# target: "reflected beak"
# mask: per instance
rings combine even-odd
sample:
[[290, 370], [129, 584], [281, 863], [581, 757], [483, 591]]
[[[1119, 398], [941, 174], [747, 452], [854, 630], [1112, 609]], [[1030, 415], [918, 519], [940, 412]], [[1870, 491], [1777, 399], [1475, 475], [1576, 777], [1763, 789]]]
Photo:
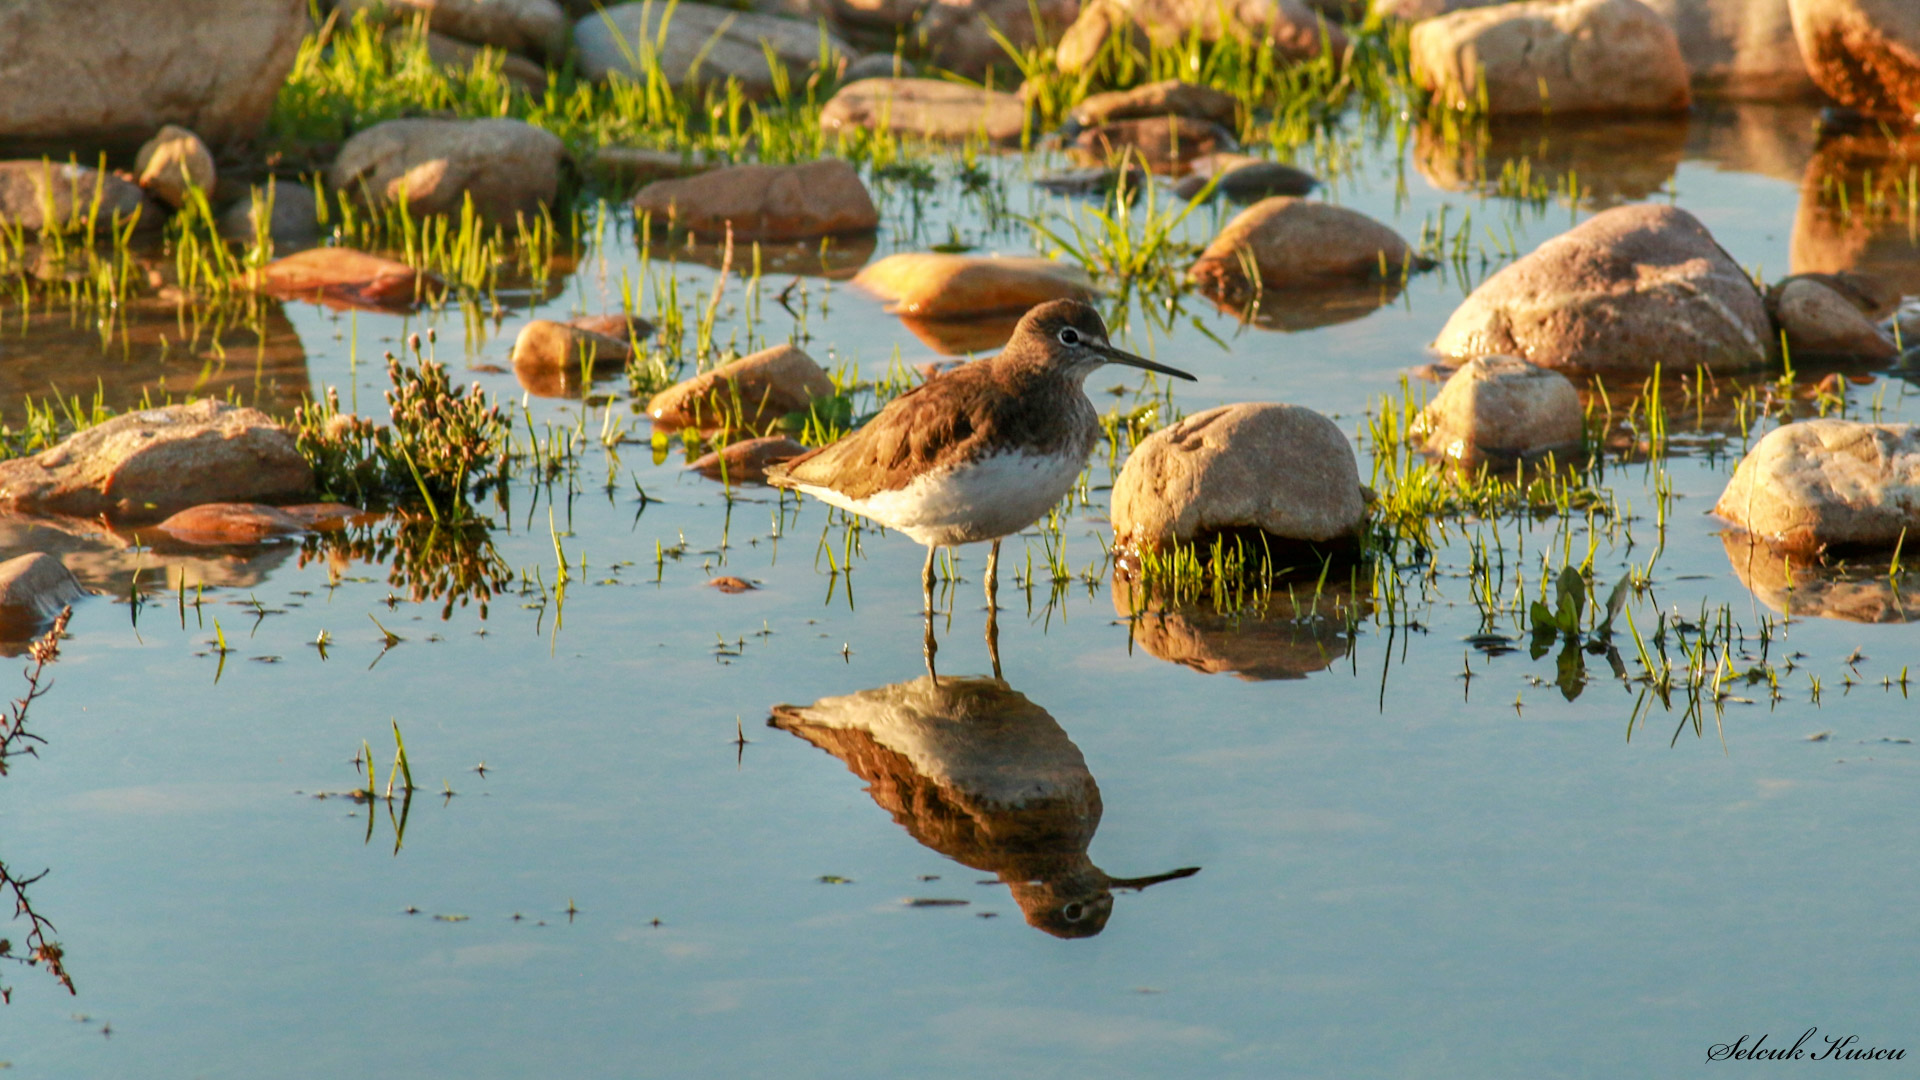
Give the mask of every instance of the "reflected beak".
[[1142, 890], [1153, 885], [1169, 881], [1190, 877], [1200, 872], [1201, 867], [1188, 867], [1150, 876], [1134, 878], [1109, 878], [1110, 887], [1137, 890]]
[[1185, 372], [1106, 345], [1099, 345], [1097, 350], [1108, 363], [1127, 365], [1191, 381], [1197, 381], [1197, 377]]

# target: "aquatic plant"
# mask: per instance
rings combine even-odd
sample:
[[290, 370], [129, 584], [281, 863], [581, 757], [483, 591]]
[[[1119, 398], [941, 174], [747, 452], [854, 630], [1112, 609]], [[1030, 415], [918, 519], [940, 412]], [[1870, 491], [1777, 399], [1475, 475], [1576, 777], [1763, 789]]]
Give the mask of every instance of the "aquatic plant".
[[[25, 727], [31, 704], [50, 690], [52, 684], [41, 681], [45, 668], [59, 658], [60, 644], [73, 610], [64, 607], [46, 633], [32, 643], [28, 651], [33, 664], [25, 671], [26, 691], [0, 715], [0, 775], [6, 775], [8, 758], [19, 755], [37, 756], [37, 745], [45, 741]], [[0, 937], [0, 960], [11, 960], [29, 967], [41, 967], [72, 995], [78, 992], [65, 964], [65, 950], [52, 936], [54, 925], [34, 909], [27, 894], [28, 887], [45, 877], [46, 871], [25, 878], [16, 875], [0, 862], [0, 892], [13, 899], [16, 920], [24, 918], [28, 925], [24, 940], [26, 952], [18, 952], [9, 938]], [[11, 1002], [11, 989], [0, 983], [0, 1003]]]

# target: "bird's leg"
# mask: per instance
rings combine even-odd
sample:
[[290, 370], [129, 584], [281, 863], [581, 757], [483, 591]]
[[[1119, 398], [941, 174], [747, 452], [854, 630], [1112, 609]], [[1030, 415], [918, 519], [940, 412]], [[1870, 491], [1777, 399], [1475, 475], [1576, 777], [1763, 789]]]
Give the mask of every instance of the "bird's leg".
[[924, 616], [923, 654], [929, 677], [937, 684], [937, 672], [935, 666], [935, 657], [938, 649], [933, 622], [933, 613], [930, 609]]
[[937, 547], [930, 544], [923, 570], [923, 610], [930, 618], [934, 610], [933, 594], [935, 578], [935, 560]]
[[997, 603], [997, 566], [1000, 544], [1000, 539], [995, 539], [991, 544], [986, 570], [985, 585], [987, 608], [985, 634], [995, 680], [1002, 678], [1001, 666], [998, 650]]

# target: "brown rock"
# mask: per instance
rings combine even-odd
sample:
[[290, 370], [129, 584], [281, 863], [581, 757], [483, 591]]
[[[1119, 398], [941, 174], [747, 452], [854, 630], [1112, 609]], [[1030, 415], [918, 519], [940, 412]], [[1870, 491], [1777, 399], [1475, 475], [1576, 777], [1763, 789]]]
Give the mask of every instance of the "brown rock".
[[1062, 72], [1075, 75], [1093, 64], [1110, 36], [1127, 32], [1144, 53], [1146, 43], [1169, 48], [1187, 41], [1197, 29], [1199, 41], [1210, 42], [1231, 38], [1246, 42], [1270, 40], [1277, 59], [1284, 61], [1309, 60], [1326, 50], [1337, 56], [1347, 50], [1346, 34], [1336, 27], [1329, 27], [1323, 37], [1319, 16], [1297, 0], [1088, 0], [1056, 49], [1056, 63]]
[[1893, 548], [1904, 534], [1920, 538], [1920, 431], [1910, 424], [1873, 424], [1837, 419], [1817, 419], [1788, 424], [1767, 434], [1739, 464], [1717, 504], [1714, 512], [1781, 551], [1802, 557], [1816, 555], [1829, 548]]
[[1410, 38], [1414, 81], [1454, 108], [1478, 108], [1481, 98], [1492, 115], [1605, 112], [1680, 112], [1691, 104], [1688, 71], [1672, 27], [1638, 0], [1530, 0], [1462, 11], [1417, 23]]
[[656, 180], [684, 177], [711, 171], [715, 166], [700, 152], [691, 150], [681, 151], [614, 146], [607, 146], [595, 151], [588, 165], [595, 173], [628, 184], [646, 184]]
[[17, 509], [79, 515], [111, 514], [131, 518], [164, 516], [182, 508], [210, 502], [292, 498], [306, 493], [312, 486], [311, 468], [295, 447], [293, 436], [263, 413], [210, 400], [123, 415], [76, 434], [33, 457], [0, 462], [0, 504]]
[[1740, 100], [1792, 100], [1808, 98], [1817, 94], [1793, 32], [1788, 0], [1642, 0], [1673, 27], [1697, 96]]
[[1433, 347], [1447, 358], [1510, 354], [1548, 368], [1649, 374], [1656, 362], [1673, 372], [1691, 372], [1697, 364], [1715, 373], [1752, 369], [1770, 359], [1773, 337], [1762, 298], [1752, 282], [1690, 213], [1665, 205], [1635, 205], [1605, 211], [1497, 272], [1475, 289], [1442, 329]]
[[0, 5], [0, 141], [133, 148], [168, 123], [184, 125], [217, 146], [256, 136], [262, 129], [310, 25], [305, 0], [83, 0], [14, 0]]
[[1397, 279], [1405, 268], [1418, 268], [1424, 263], [1396, 232], [1354, 210], [1290, 197], [1276, 197], [1260, 201], [1237, 215], [1204, 251], [1187, 276], [1212, 296], [1228, 298], [1251, 292], [1242, 253], [1253, 262], [1265, 289], [1338, 284], [1377, 278]]
[[836, 391], [830, 378], [807, 354], [790, 345], [779, 345], [734, 361], [662, 391], [650, 400], [646, 409], [656, 423], [671, 428], [686, 427], [733, 430], [760, 429], [788, 413], [806, 409], [813, 398], [830, 396]]
[[1514, 458], [1579, 447], [1585, 436], [1583, 407], [1576, 389], [1566, 377], [1505, 355], [1471, 359], [1450, 376], [1439, 395], [1427, 406], [1416, 423], [1416, 433], [1426, 437], [1431, 452], [1469, 463]]
[[1120, 120], [1087, 129], [1078, 135], [1073, 145], [1078, 154], [1098, 162], [1111, 162], [1127, 154], [1154, 172], [1181, 172], [1196, 157], [1237, 149], [1238, 143], [1227, 130], [1214, 123], [1182, 116], [1162, 116]]
[[418, 305], [424, 290], [436, 284], [429, 275], [424, 278], [411, 267], [397, 261], [344, 248], [314, 248], [278, 259], [249, 273], [249, 283], [255, 290], [284, 299], [313, 301], [335, 307], [383, 310], [408, 310]]
[[46, 553], [32, 552], [0, 561], [0, 639], [16, 641], [32, 636], [40, 624], [55, 617], [61, 610], [87, 595], [87, 591], [59, 559]]
[[[915, 22], [927, 8], [929, 0], [822, 0], [816, 7], [835, 24], [850, 27], [856, 30], [887, 32], [905, 29]], [[889, 70], [877, 74], [891, 76], [897, 73]], [[856, 63], [871, 59], [862, 56]]]
[[1176, 80], [1165, 80], [1124, 90], [1096, 93], [1085, 98], [1072, 111], [1071, 118], [1084, 127], [1093, 127], [1114, 121], [1147, 117], [1182, 116], [1218, 124], [1230, 130], [1238, 124], [1239, 104], [1232, 96], [1212, 88]]
[[[163, 221], [163, 212], [147, 200], [139, 187], [113, 175], [72, 164], [55, 164], [42, 160], [0, 161], [0, 226], [16, 226], [35, 233], [53, 224], [68, 230], [85, 226], [97, 191], [100, 196], [97, 220], [104, 226], [115, 221], [125, 222], [137, 213], [143, 226], [157, 226]], [[47, 207], [52, 206], [53, 222], [46, 221]]]
[[558, 60], [566, 50], [570, 29], [567, 14], [555, 0], [336, 0], [343, 19], [362, 9], [398, 21], [408, 21], [424, 12], [428, 27], [436, 33], [474, 44], [497, 47], [508, 52], [531, 53]]
[[297, 244], [312, 241], [319, 236], [317, 204], [313, 189], [305, 184], [271, 178], [265, 184], [252, 189], [247, 197], [236, 202], [223, 213], [220, 219], [220, 234], [231, 239], [251, 240], [255, 237], [257, 224], [264, 224], [267, 236], [276, 243]]
[[330, 187], [360, 194], [376, 206], [404, 200], [411, 214], [460, 214], [464, 201], [470, 197], [477, 213], [490, 222], [512, 223], [520, 213], [532, 218], [557, 201], [565, 148], [556, 135], [516, 119], [498, 117], [474, 120], [408, 119], [384, 121], [353, 135], [343, 146], [329, 174]]
[[1028, 50], [1043, 41], [1059, 41], [1081, 10], [1080, 0], [930, 0], [914, 30], [913, 38], [924, 45], [927, 61], [934, 66], [977, 79], [994, 69], [1012, 73], [1017, 69], [998, 38], [1003, 37], [1019, 50]]
[[1277, 196], [1306, 196], [1319, 182], [1314, 176], [1293, 166], [1234, 153], [1215, 153], [1197, 158], [1189, 164], [1192, 172], [1174, 185], [1175, 193], [1185, 199], [1192, 199], [1216, 177], [1220, 178], [1214, 192], [1237, 202], [1253, 202]]
[[272, 539], [300, 534], [307, 528], [299, 518], [277, 508], [257, 503], [223, 503], [197, 505], [175, 513], [155, 527], [180, 542], [198, 545], [237, 545], [256, 544]]
[[177, 208], [185, 204], [190, 188], [211, 194], [216, 182], [215, 162], [207, 146], [191, 131], [175, 125], [167, 125], [139, 149], [134, 169], [140, 186], [164, 203]]
[[583, 373], [589, 377], [607, 368], [623, 365], [633, 356], [633, 343], [646, 338], [654, 330], [651, 324], [637, 316], [607, 315], [582, 317], [562, 322], [534, 319], [524, 327], [516, 339], [511, 355], [512, 369], [523, 388], [541, 397], [572, 397], [584, 388]]
[[1888, 360], [1899, 352], [1891, 338], [1881, 332], [1855, 302], [1811, 276], [1789, 278], [1769, 292], [1769, 304], [1792, 358]]
[[379, 515], [368, 514], [354, 507], [338, 503], [312, 503], [283, 506], [277, 509], [293, 518], [309, 531], [327, 533], [338, 531], [350, 524], [371, 522], [379, 519]]
[[1078, 268], [1051, 259], [926, 253], [893, 254], [865, 268], [853, 280], [890, 303], [891, 312], [918, 318], [940, 320], [1025, 312], [1036, 305], [1055, 299], [1092, 299], [1093, 290], [1090, 278]]
[[1321, 543], [1351, 541], [1362, 525], [1365, 508], [1352, 446], [1336, 424], [1312, 410], [1290, 404], [1230, 404], [1198, 413], [1150, 435], [1135, 448], [1115, 482], [1110, 506], [1116, 545], [1134, 549], [1190, 542], [1208, 533], [1253, 527], [1280, 539]]
[[1793, 29], [1813, 80], [1839, 103], [1866, 113], [1909, 121], [1920, 112], [1920, 7], [1907, 0], [1790, 0]]
[[732, 442], [695, 460], [688, 468], [710, 478], [732, 484], [765, 482], [767, 466], [798, 456], [808, 449], [805, 445], [785, 436], [768, 436]]
[[723, 576], [716, 578], [710, 579], [707, 584], [718, 589], [723, 593], [730, 594], [738, 594], [753, 590], [757, 587], [750, 582], [735, 576]]
[[725, 233], [729, 221], [736, 239], [789, 240], [874, 231], [879, 217], [870, 195], [851, 165], [839, 159], [824, 159], [792, 165], [749, 164], [720, 169], [689, 179], [656, 181], [642, 189], [634, 198], [635, 212], [651, 214], [656, 225], [667, 221], [697, 234], [716, 238]]
[[[429, 58], [434, 65], [466, 73], [482, 61], [499, 63], [499, 76], [515, 86], [536, 94], [544, 91], [547, 83], [546, 69], [540, 64], [524, 56], [489, 45], [477, 45], [429, 30], [423, 37]], [[410, 47], [418, 38], [411, 27], [396, 27], [387, 33], [389, 47]]]
[[1026, 125], [1027, 106], [1015, 95], [943, 80], [908, 78], [871, 78], [845, 84], [826, 104], [819, 117], [824, 131], [837, 132], [854, 129], [879, 130], [930, 139], [965, 139], [983, 136], [992, 142], [1018, 142]]
[[[798, 90], [821, 58], [821, 31], [813, 21], [723, 8], [702, 3], [684, 3], [671, 7], [658, 1], [617, 4], [579, 19], [573, 29], [579, 69], [586, 77], [600, 81], [617, 70], [644, 85], [650, 60], [673, 89], [737, 79], [749, 98], [763, 98], [773, 93], [774, 81], [767, 53], [788, 72], [792, 87]], [[834, 66], [856, 50], [830, 33], [825, 44]]]

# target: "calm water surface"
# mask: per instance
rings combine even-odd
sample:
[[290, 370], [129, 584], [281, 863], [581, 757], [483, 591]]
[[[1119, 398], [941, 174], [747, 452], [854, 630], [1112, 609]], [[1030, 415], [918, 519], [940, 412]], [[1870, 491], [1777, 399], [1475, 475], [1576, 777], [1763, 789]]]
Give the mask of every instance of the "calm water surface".
[[[62, 550], [105, 595], [84, 602], [32, 725], [48, 742], [0, 785], [0, 858], [17, 873], [51, 872], [30, 893], [67, 947], [77, 998], [24, 967], [3, 972], [15, 1000], [0, 1012], [0, 1057], [21, 1077], [1021, 1076], [1590, 1077], [1707, 1075], [1707, 1046], [1765, 1032], [1788, 1044], [1808, 1027], [1920, 1052], [1915, 705], [1881, 681], [1920, 661], [1914, 624], [1796, 616], [1771, 650], [1802, 655], [1778, 705], [1731, 703], [1696, 729], [1657, 704], [1630, 728], [1638, 693], [1593, 658], [1585, 692], [1565, 701], [1550, 657], [1480, 652], [1458, 530], [1410, 613], [1358, 623], [1189, 619], [1164, 636], [1133, 639], [1108, 583], [1020, 587], [1031, 538], [1008, 542], [1000, 625], [1004, 681], [922, 678], [916, 545], [868, 530], [850, 576], [833, 574], [818, 547], [846, 536], [821, 505], [723, 489], [652, 455], [619, 380], [598, 386], [633, 439], [613, 462], [592, 439], [572, 484], [515, 482], [493, 538], [507, 567], [554, 582], [550, 513], [576, 571], [562, 601], [516, 586], [488, 609], [411, 602], [384, 562], [302, 557], [294, 546], [221, 557], [145, 554], [71, 538]], [[1572, 169], [1593, 196], [1537, 206], [1469, 190], [1466, 164], [1421, 141], [1366, 143], [1328, 195], [1418, 236], [1422, 223], [1471, 209], [1484, 247], [1528, 250], [1604, 204], [1670, 198], [1699, 215], [1740, 263], [1775, 279], [1812, 256], [1795, 248], [1810, 115], [1765, 109], [1698, 117], [1691, 128], [1600, 129], [1489, 147], [1477, 167], [1497, 178], [1503, 153], [1532, 153], [1550, 185]], [[1201, 375], [1173, 398], [1188, 413], [1228, 400], [1287, 400], [1326, 411], [1357, 436], [1473, 282], [1434, 272], [1367, 316], [1292, 333], [1245, 327], [1193, 296], [1167, 331], [1132, 310], [1132, 346]], [[273, 359], [234, 381], [273, 404], [332, 383], [369, 409], [385, 386], [377, 356], [417, 328], [439, 328], [439, 356], [518, 404], [506, 352], [526, 317], [618, 309], [622, 272], [640, 273], [630, 226], [618, 221], [546, 301], [471, 336], [457, 312], [409, 320], [288, 305]], [[1670, 461], [1675, 510], [1638, 625], [1725, 605], [1751, 635], [1781, 600], [1742, 584], [1707, 513], [1741, 449], [1737, 427], [1728, 443]], [[809, 351], [870, 376], [937, 355], [870, 299], [810, 277]], [[4, 356], [9, 400], [52, 379], [131, 402], [161, 369], [10, 324]], [[962, 236], [1021, 252], [1028, 237], [943, 180], [914, 219], [906, 192], [889, 193], [878, 254]], [[399, 850], [388, 809], [312, 797], [364, 784], [352, 761], [366, 739], [384, 773], [397, 719], [419, 784]], [[977, 584], [985, 549], [965, 550], [940, 623], [942, 676], [988, 673]], [[1605, 475], [1643, 523], [1600, 542], [1594, 565], [1603, 583], [1652, 554], [1653, 469], [1632, 463]], [[1093, 499], [1064, 529], [1069, 566], [1100, 568], [1107, 465], [1095, 463]], [[1504, 532], [1532, 589], [1541, 549], [1588, 541], [1580, 518]], [[1884, 378], [1850, 387], [1852, 410], [1913, 417], [1906, 383]], [[1004, 159], [1008, 210], [1059, 216], [1078, 204], [1040, 194]], [[795, 329], [768, 276], [752, 333], [778, 341]], [[1097, 401], [1131, 407], [1136, 381], [1116, 368], [1088, 381]], [[197, 610], [158, 585], [160, 564], [212, 587]], [[576, 424], [581, 402], [528, 396], [533, 423]], [[719, 333], [747, 345], [746, 308], [736, 283]], [[705, 296], [713, 271], [684, 261], [681, 296]], [[723, 572], [758, 581], [757, 591], [727, 596], [704, 582]], [[151, 594], [136, 618], [124, 595], [142, 559]], [[10, 524], [14, 550], [47, 537]], [[386, 651], [371, 616], [406, 640]], [[210, 654], [216, 619], [234, 652]], [[1191, 223], [1203, 240], [1228, 211]]]

